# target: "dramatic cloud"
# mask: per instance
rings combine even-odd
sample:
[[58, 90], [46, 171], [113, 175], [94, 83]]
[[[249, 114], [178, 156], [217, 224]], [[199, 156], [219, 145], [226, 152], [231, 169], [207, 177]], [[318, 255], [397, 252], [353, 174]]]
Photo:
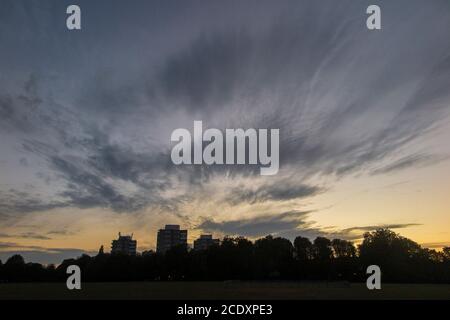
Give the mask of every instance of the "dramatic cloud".
[[388, 224], [384, 225], [364, 226], [359, 226], [348, 228], [342, 230], [343, 233], [350, 233], [353, 231], [361, 231], [368, 232], [373, 231], [377, 229], [383, 228], [392, 229], [398, 229], [405, 228], [413, 226], [419, 226], [422, 224], [412, 223], [406, 223], [402, 224]]
[[[0, 14], [0, 67], [5, 77], [0, 77], [0, 225], [26, 219], [27, 214], [67, 208], [80, 209], [105, 209], [141, 221], [142, 216], [151, 216], [156, 224], [161, 214], [169, 214], [200, 229], [254, 237], [272, 233], [291, 237], [299, 232], [312, 236], [328, 233], [326, 229], [313, 224], [313, 213], [321, 209], [313, 200], [333, 190], [339, 180], [354, 176], [378, 178], [434, 165], [448, 159], [448, 150], [430, 142], [440, 129], [448, 129], [450, 69], [450, 58], [448, 2], [395, 1], [383, 4], [383, 30], [375, 32], [365, 29], [367, 3], [355, 1], [230, 1], [184, 4], [176, 3], [158, 4], [158, 11], [152, 1], [127, 4], [120, 2], [82, 1], [80, 5], [87, 12], [86, 27], [76, 34], [68, 32], [60, 22], [63, 4], [46, 1], [30, 5], [30, 11], [16, 1], [2, 1], [2, 7], [8, 9], [8, 15]], [[192, 129], [193, 120], [202, 120], [205, 128], [280, 128], [280, 170], [277, 176], [261, 177], [256, 166], [209, 166], [205, 165], [175, 166], [170, 159], [172, 131], [177, 128]], [[356, 227], [335, 231], [344, 237], [352, 238], [373, 227]], [[20, 37], [14, 36], [4, 30], [16, 30]], [[104, 16], [102, 5], [112, 9]], [[415, 224], [403, 224], [391, 228], [409, 227]]]
[[308, 237], [312, 239], [318, 236], [324, 236], [332, 239], [337, 238], [352, 240], [357, 240], [362, 238], [364, 232], [373, 231], [380, 228], [399, 229], [422, 225], [414, 223], [392, 224], [365, 226], [358, 226], [342, 229], [321, 227], [308, 219], [311, 212], [292, 211], [279, 214], [261, 216], [253, 218], [237, 220], [217, 222], [206, 218], [197, 228], [210, 232], [220, 232], [221, 234], [234, 236], [239, 235], [247, 236], [253, 238], [262, 237], [269, 234], [286, 237], [292, 241], [298, 236]]
[[275, 183], [277, 184], [265, 185], [255, 189], [237, 188], [232, 189], [228, 194], [226, 201], [236, 205], [243, 202], [253, 204], [266, 201], [282, 201], [310, 197], [322, 191], [317, 187], [299, 184], [298, 185], [282, 184]]
[[255, 218], [220, 222], [215, 222], [207, 219], [201, 223], [197, 228], [208, 231], [218, 231], [227, 235], [240, 235], [252, 237], [260, 237], [269, 234], [273, 234], [277, 235], [281, 233], [296, 230], [300, 225], [305, 224], [304, 218], [308, 215], [308, 212], [293, 211], [287, 212], [276, 215], [260, 216]]
[[[317, 195], [320, 190], [308, 182], [309, 177], [318, 175], [335, 176], [346, 175], [361, 171], [378, 174], [388, 173], [409, 167], [434, 163], [440, 156], [412, 153], [397, 157], [447, 112], [448, 91], [445, 86], [450, 82], [450, 72], [447, 47], [441, 47], [440, 54], [430, 51], [445, 35], [436, 34], [431, 27], [423, 28], [423, 36], [434, 35], [425, 45], [408, 40], [412, 35], [410, 31], [395, 25], [400, 30], [396, 35], [384, 34], [382, 38], [362, 33], [359, 24], [346, 18], [360, 7], [334, 6], [323, 13], [333, 12], [327, 24], [320, 26], [302, 6], [288, 11], [281, 11], [271, 19], [256, 24], [252, 21], [240, 28], [213, 29], [209, 32], [196, 35], [156, 63], [144, 62], [148, 75], [124, 73], [122, 79], [115, 74], [127, 65], [118, 66], [116, 71], [101, 71], [85, 83], [91, 85], [77, 93], [81, 96], [67, 106], [43, 95], [51, 81], [33, 74], [18, 93], [5, 92], [0, 97], [2, 120], [11, 128], [25, 134], [33, 132], [33, 138], [23, 141], [24, 150], [46, 158], [51, 175], [66, 182], [66, 186], [58, 193], [58, 202], [32, 199], [18, 201], [16, 211], [31, 211], [34, 203], [36, 211], [60, 206], [93, 207], [108, 207], [118, 211], [135, 211], [152, 204], [166, 205], [167, 199], [160, 195], [170, 187], [175, 188], [174, 179], [181, 183], [202, 183], [196, 176], [200, 171], [174, 167], [170, 162], [169, 130], [158, 130], [163, 126], [173, 128], [184, 123], [191, 127], [193, 119], [201, 118], [209, 127], [246, 127], [281, 128], [281, 171], [297, 175], [298, 181], [289, 185], [279, 184], [252, 190], [233, 188], [227, 200], [236, 205], [242, 202], [256, 203], [269, 200], [286, 200]], [[207, 179], [210, 174], [258, 174], [252, 167], [203, 167], [200, 175]], [[381, 52], [377, 44], [394, 42], [398, 45], [386, 52]], [[322, 9], [308, 2], [306, 7], [319, 13]], [[146, 131], [145, 138], [138, 135]]]
[[44, 211], [48, 210], [67, 206], [67, 204], [63, 202], [53, 202], [50, 200], [42, 200], [27, 192], [11, 189], [6, 192], [0, 191], [0, 209], [1, 213], [5, 215], [17, 213], [27, 213], [37, 211]]

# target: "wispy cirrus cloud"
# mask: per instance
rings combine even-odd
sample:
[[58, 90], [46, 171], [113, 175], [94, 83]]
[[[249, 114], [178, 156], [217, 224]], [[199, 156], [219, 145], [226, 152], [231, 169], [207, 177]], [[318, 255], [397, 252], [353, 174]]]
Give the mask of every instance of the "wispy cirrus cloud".
[[46, 235], [44, 235], [32, 232], [26, 232], [15, 235], [2, 233], [0, 233], [0, 238], [19, 238], [26, 239], [45, 240], [51, 240], [51, 238]]
[[[114, 1], [113, 10], [97, 22], [106, 28], [84, 29], [80, 36], [69, 41], [66, 33], [56, 28], [49, 37], [40, 38], [35, 34], [46, 34], [59, 23], [47, 18], [47, 11], [58, 11], [60, 4], [33, 5], [36, 25], [23, 31], [23, 38], [9, 36], [0, 28], [5, 50], [0, 51], [0, 66], [8, 79], [0, 79], [0, 130], [2, 137], [0, 148], [0, 222], [25, 219], [26, 214], [66, 208], [84, 209], [101, 208], [139, 220], [144, 213], [157, 221], [162, 210], [190, 221], [201, 229], [255, 236], [270, 233], [293, 235], [301, 231], [312, 236], [328, 232], [313, 223], [314, 199], [332, 190], [338, 180], [351, 176], [380, 177], [434, 165], [448, 159], [447, 150], [437, 150], [426, 140], [447, 124], [449, 110], [450, 58], [448, 4], [445, 0], [424, 4], [419, 1], [399, 1], [384, 4], [384, 32], [369, 32], [364, 28], [365, 4], [352, 1], [329, 1], [325, 4], [305, 0], [296, 2], [250, 1], [243, 3], [163, 4], [155, 17], [150, 4], [124, 4]], [[177, 128], [191, 128], [194, 120], [202, 120], [207, 128], [280, 128], [280, 174], [263, 180], [253, 166], [174, 166], [170, 160], [170, 133]], [[22, 27], [23, 7], [7, 1], [9, 15], [0, 17], [0, 24]], [[371, 228], [362, 226], [335, 231], [348, 238]], [[85, 9], [96, 11], [101, 7], [97, 3], [85, 3]], [[22, 57], [20, 66], [11, 62], [10, 56]], [[33, 50], [23, 52], [23, 40]], [[116, 28], [115, 39], [111, 40], [111, 28]], [[390, 227], [413, 227], [407, 224]], [[412, 11], [405, 12], [406, 4]]]

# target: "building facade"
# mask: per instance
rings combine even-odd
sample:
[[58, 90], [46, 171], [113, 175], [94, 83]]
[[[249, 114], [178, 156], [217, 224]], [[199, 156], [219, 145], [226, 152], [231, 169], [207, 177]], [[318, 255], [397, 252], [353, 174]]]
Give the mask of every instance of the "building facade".
[[111, 250], [111, 254], [121, 254], [132, 255], [136, 255], [137, 243], [137, 241], [132, 239], [133, 235], [124, 235], [123, 237], [119, 231], [119, 237], [117, 240], [113, 240], [112, 243]]
[[194, 250], [205, 250], [209, 248], [210, 246], [215, 245], [219, 245], [220, 241], [219, 239], [213, 239], [212, 235], [208, 235], [204, 234], [205, 235], [201, 235], [200, 238], [196, 239], [194, 242]]
[[157, 236], [157, 252], [164, 253], [171, 248], [178, 245], [183, 245], [187, 247], [187, 230], [180, 230], [180, 225], [166, 225], [164, 229], [159, 229]]

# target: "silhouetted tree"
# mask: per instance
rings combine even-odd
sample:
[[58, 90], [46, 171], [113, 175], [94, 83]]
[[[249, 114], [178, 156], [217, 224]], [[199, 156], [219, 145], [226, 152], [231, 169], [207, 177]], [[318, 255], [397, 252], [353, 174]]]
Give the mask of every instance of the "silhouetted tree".
[[333, 251], [332, 252], [331, 242], [329, 239], [322, 237], [318, 237], [314, 240], [313, 245], [313, 257], [318, 260], [321, 261], [327, 261], [331, 259]]
[[21, 255], [16, 254], [16, 255], [11, 256], [6, 262], [3, 268], [4, 273], [6, 278], [10, 281], [26, 281], [25, 265], [25, 261]]
[[258, 277], [279, 278], [284, 278], [289, 275], [293, 259], [293, 254], [294, 250], [292, 244], [289, 240], [280, 237], [274, 238], [270, 235], [255, 241], [254, 247], [255, 253], [255, 272]]
[[380, 229], [373, 232], [364, 234], [364, 241], [359, 245], [360, 259], [364, 266], [375, 264], [379, 265], [382, 271], [384, 279], [388, 281], [414, 281], [419, 280], [418, 272], [419, 268], [424, 269], [429, 265], [429, 256], [425, 250], [421, 248], [418, 244], [411, 240], [401, 236], [391, 230], [385, 229]]
[[337, 239], [333, 239], [331, 243], [333, 249], [334, 257], [337, 258], [352, 258], [356, 256], [356, 249], [352, 242], [345, 240]]
[[312, 259], [313, 255], [313, 246], [310, 240], [309, 239], [304, 237], [299, 236], [295, 238], [294, 243], [295, 255], [298, 261], [306, 261]]
[[444, 258], [444, 260], [449, 261], [450, 261], [450, 247], [444, 247], [442, 250]]
[[173, 247], [164, 254], [148, 251], [134, 256], [104, 253], [101, 248], [96, 256], [83, 255], [75, 259], [66, 259], [59, 266], [49, 265], [45, 267], [37, 263], [26, 263], [21, 255], [13, 255], [4, 264], [0, 264], [0, 281], [18, 282], [22, 281], [65, 281], [67, 277], [66, 270], [69, 265], [78, 265], [82, 270], [82, 281], [101, 281], [216, 280], [228, 280], [232, 279], [247, 280], [293, 279], [364, 281], [367, 276], [365, 272], [368, 265], [375, 264], [381, 267], [384, 281], [400, 282], [404, 281], [417, 282], [450, 283], [450, 250], [448, 246], [440, 252], [424, 248], [412, 241], [386, 229], [381, 229], [365, 234], [358, 252], [350, 241], [339, 239], [330, 240], [323, 237], [317, 237], [312, 244], [308, 238], [298, 237], [294, 240], [294, 245], [287, 239], [269, 236], [259, 239], [254, 242], [242, 237], [225, 237], [220, 244], [201, 251], [190, 251], [184, 246]]
[[206, 251], [208, 267], [214, 274], [213, 279], [250, 279], [253, 275], [253, 268], [254, 260], [253, 243], [247, 239], [240, 237], [225, 237], [220, 246], [216, 246], [209, 248]]
[[25, 265], [25, 263], [24, 259], [21, 255], [17, 254], [11, 256], [7, 261], [5, 265], [8, 266], [19, 266], [21, 267]]
[[166, 252], [164, 256], [165, 270], [166, 271], [163, 276], [163, 279], [170, 280], [184, 280], [186, 277], [186, 272], [187, 268], [186, 261], [187, 263], [188, 252], [186, 246], [182, 245], [178, 245], [173, 247]]

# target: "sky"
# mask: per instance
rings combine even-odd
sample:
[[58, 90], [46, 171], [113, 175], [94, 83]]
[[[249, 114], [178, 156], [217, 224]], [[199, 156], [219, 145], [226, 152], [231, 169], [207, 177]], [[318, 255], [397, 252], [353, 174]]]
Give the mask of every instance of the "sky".
[[[139, 252], [155, 248], [156, 232], [166, 224], [179, 224], [187, 230], [190, 243], [202, 233], [212, 233], [216, 237], [241, 235], [253, 239], [270, 234], [293, 240], [296, 236], [342, 238], [358, 242], [364, 233], [385, 226], [431, 249], [450, 245], [450, 143], [450, 4], [447, 0], [367, 1], [362, 0], [228, 1], [119, 1], [1, 0], [0, 9], [0, 258], [3, 262], [14, 253], [20, 252], [28, 262], [57, 263], [85, 252], [93, 255], [102, 244], [107, 251], [119, 232], [135, 235]], [[277, 175], [263, 176], [252, 165], [174, 165], [171, 160], [171, 133], [178, 128], [193, 130], [194, 120], [201, 120], [205, 128], [278, 128], [280, 132], [280, 169]], [[66, 29], [66, 6], [77, 3], [81, 9], [81, 30]], [[368, 30], [366, 8], [373, 3], [381, 7], [382, 30]]]

